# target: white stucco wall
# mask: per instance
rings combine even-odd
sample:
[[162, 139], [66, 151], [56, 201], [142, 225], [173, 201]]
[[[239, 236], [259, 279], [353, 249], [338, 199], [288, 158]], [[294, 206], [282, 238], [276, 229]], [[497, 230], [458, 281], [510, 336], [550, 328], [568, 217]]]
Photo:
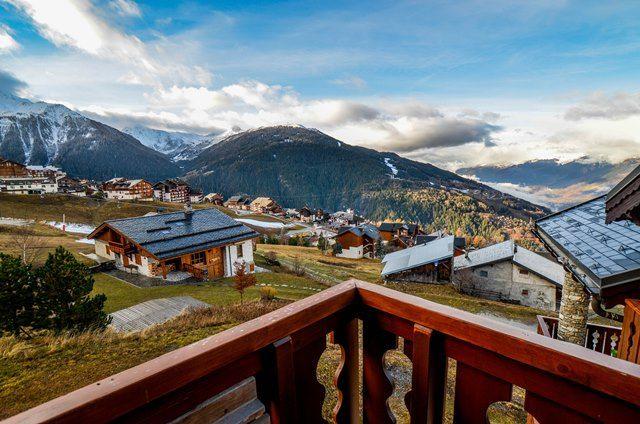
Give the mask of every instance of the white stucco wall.
[[351, 247], [348, 249], [344, 249], [343, 247], [342, 253], [336, 255], [336, 257], [346, 258], [353, 259], [358, 259], [363, 258], [363, 250], [364, 250], [363, 246], [358, 246], [356, 247]]
[[108, 245], [108, 243], [98, 239], [95, 239], [95, 251], [96, 255], [103, 258], [114, 259], [115, 256], [114, 256], [113, 252], [107, 253], [106, 249]]
[[254, 260], [253, 257], [253, 244], [251, 240], [246, 240], [240, 244], [234, 245], [230, 245], [225, 247], [225, 252], [224, 256], [225, 264], [225, 276], [227, 277], [235, 275], [234, 265], [238, 258], [238, 250], [242, 248], [242, 259], [248, 264], [252, 264]]

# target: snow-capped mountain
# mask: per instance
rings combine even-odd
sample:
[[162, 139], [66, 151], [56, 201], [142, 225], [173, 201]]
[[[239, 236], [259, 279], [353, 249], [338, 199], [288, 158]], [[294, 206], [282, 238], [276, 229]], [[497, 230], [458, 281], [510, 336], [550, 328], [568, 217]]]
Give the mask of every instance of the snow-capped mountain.
[[237, 128], [222, 133], [202, 135], [192, 133], [172, 131], [167, 131], [141, 126], [125, 127], [122, 131], [134, 137], [143, 143], [144, 145], [167, 155], [174, 161], [192, 160], [205, 149], [225, 138], [241, 130]]
[[10, 94], [0, 93], [0, 157], [31, 165], [54, 165], [62, 167], [69, 174], [88, 178], [105, 179], [115, 176], [150, 178], [156, 179], [176, 175], [180, 170], [168, 157], [145, 146], [133, 137], [109, 126], [88, 118], [62, 105], [43, 102], [34, 102]]

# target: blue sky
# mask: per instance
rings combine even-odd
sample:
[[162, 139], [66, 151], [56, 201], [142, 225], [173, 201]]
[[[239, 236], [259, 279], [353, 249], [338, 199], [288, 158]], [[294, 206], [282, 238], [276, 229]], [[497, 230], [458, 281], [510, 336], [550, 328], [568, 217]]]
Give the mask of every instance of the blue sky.
[[316, 127], [347, 142], [387, 150], [452, 169], [465, 165], [518, 162], [555, 157], [567, 160], [583, 156], [613, 161], [640, 155], [640, 99], [637, 74], [640, 67], [640, 2], [550, 1], [391, 1], [341, 2], [266, 1], [0, 0], [0, 71], [24, 82], [19, 94], [34, 99], [60, 102], [117, 127], [140, 124], [157, 128], [205, 133], [283, 123], [296, 123]]

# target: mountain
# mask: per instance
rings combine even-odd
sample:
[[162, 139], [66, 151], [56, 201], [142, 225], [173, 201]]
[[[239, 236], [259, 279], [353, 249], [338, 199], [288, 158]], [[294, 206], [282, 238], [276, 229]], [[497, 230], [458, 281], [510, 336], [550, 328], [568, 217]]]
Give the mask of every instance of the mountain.
[[[187, 180], [207, 191], [220, 192], [227, 196], [243, 192], [250, 194], [271, 196], [286, 206], [302, 206], [306, 204], [331, 210], [353, 207], [373, 219], [410, 219], [428, 224], [434, 222], [434, 211], [449, 213], [451, 218], [449, 228], [466, 225], [460, 206], [474, 216], [473, 226], [481, 226], [483, 219], [497, 215], [525, 219], [544, 215], [548, 210], [493, 189], [485, 185], [431, 165], [403, 158], [394, 153], [383, 153], [370, 149], [349, 145], [317, 130], [296, 126], [277, 126], [252, 130], [233, 135], [206, 149], [188, 165], [190, 169], [186, 176]], [[456, 213], [461, 220], [455, 225]]]
[[88, 118], [61, 105], [42, 102], [34, 102], [8, 94], [0, 94], [0, 157], [31, 165], [57, 165], [73, 176], [102, 180], [116, 176], [145, 178], [153, 180], [174, 176], [180, 172], [180, 168], [165, 155], [145, 146], [133, 137], [109, 126]]
[[128, 134], [139, 140], [142, 144], [168, 156], [175, 162], [193, 160], [203, 151], [210, 146], [231, 135], [238, 133], [240, 129], [236, 127], [224, 132], [202, 135], [184, 132], [171, 131], [167, 131], [141, 126], [127, 127], [122, 129], [123, 132]]
[[559, 208], [605, 193], [633, 169], [640, 164], [640, 158], [628, 159], [619, 163], [614, 163], [593, 160], [587, 156], [573, 161], [565, 162], [555, 159], [530, 161], [519, 164], [504, 166], [480, 166], [459, 169], [455, 172], [489, 184], [497, 188], [513, 192], [519, 190], [524, 194], [528, 194], [530, 199]]

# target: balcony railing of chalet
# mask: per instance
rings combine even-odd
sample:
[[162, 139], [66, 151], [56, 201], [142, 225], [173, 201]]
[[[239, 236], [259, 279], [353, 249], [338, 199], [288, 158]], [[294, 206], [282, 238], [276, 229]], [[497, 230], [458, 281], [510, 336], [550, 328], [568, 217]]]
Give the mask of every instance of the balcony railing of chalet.
[[125, 255], [130, 253], [136, 250], [135, 245], [128, 243], [123, 244], [118, 242], [113, 241], [109, 241], [108, 244], [111, 251]]
[[[389, 423], [394, 421], [387, 405], [393, 386], [385, 371], [383, 355], [396, 347], [400, 336], [404, 341], [404, 350], [412, 363], [411, 391], [406, 396], [412, 423], [441, 422], [444, 413], [448, 357], [456, 361], [453, 419], [458, 423], [486, 423], [487, 408], [494, 402], [511, 401], [513, 385], [526, 389], [524, 409], [540, 423], [566, 423], [587, 422], [640, 423], [640, 366], [550, 338], [372, 284], [350, 280], [268, 314], [172, 352], [54, 400], [9, 419], [10, 423], [74, 422], [95, 423], [117, 420], [127, 422], [167, 422], [191, 413], [189, 422], [199, 422], [197, 415], [212, 397], [253, 376], [257, 385], [257, 395], [273, 423], [320, 423], [325, 390], [316, 377], [318, 360], [326, 347], [328, 333], [333, 333], [332, 341], [341, 347], [342, 359], [335, 380], [339, 396], [333, 419], [338, 422], [358, 422], [360, 416], [368, 423]], [[360, 366], [362, 370], [362, 389], [359, 384]], [[362, 408], [359, 401], [360, 389], [362, 393]], [[358, 340], [362, 328], [361, 349]]]
[[182, 264], [182, 270], [191, 274], [196, 278], [202, 280], [206, 279], [210, 272], [212, 267], [205, 265], [194, 265], [184, 263], [186, 264]]
[[[618, 327], [602, 325], [591, 323], [587, 323], [587, 334], [584, 347], [607, 355], [611, 355], [612, 350], [617, 351], [621, 338], [622, 329]], [[544, 316], [538, 315], [538, 333], [557, 340], [558, 323], [558, 319], [553, 317]]]

